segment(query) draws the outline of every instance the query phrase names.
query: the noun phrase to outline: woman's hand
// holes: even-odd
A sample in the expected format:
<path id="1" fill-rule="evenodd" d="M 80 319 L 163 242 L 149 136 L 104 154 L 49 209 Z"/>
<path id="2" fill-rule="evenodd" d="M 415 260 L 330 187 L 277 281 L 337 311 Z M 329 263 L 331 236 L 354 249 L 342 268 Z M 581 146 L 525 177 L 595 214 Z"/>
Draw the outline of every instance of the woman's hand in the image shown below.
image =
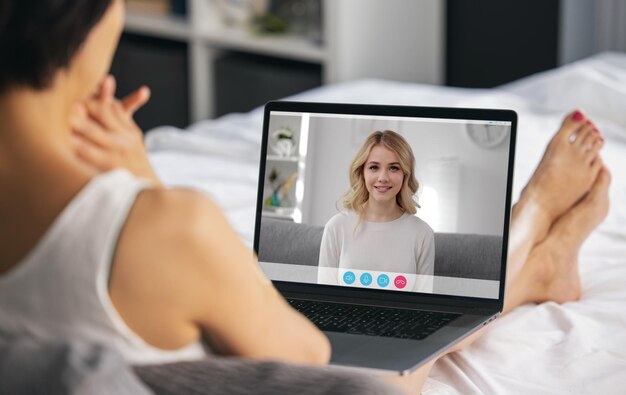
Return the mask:
<path id="1" fill-rule="evenodd" d="M 103 172 L 118 168 L 125 168 L 138 177 L 146 178 L 161 184 L 149 161 L 144 144 L 142 132 L 133 119 L 133 114 L 149 100 L 150 92 L 147 87 L 141 87 L 121 100 L 115 98 L 116 83 L 114 78 L 109 75 L 103 81 L 97 94 L 85 102 L 78 105 L 75 109 L 71 124 L 76 155 L 84 162 L 99 172 Z"/>

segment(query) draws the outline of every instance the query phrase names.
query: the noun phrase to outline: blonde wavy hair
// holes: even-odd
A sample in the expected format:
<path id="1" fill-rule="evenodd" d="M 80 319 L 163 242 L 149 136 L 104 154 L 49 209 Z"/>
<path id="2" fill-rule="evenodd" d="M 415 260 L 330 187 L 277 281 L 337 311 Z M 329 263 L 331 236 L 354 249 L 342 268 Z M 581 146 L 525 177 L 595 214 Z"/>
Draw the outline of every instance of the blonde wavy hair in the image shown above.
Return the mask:
<path id="1" fill-rule="evenodd" d="M 415 162 L 415 158 L 412 150 L 409 144 L 402 136 L 395 132 L 390 130 L 377 131 L 369 135 L 352 160 L 349 172 L 350 189 L 343 195 L 343 205 L 346 209 L 353 210 L 361 216 L 369 197 L 364 178 L 364 166 L 371 151 L 376 145 L 381 145 L 393 152 L 399 160 L 400 167 L 404 175 L 402 186 L 399 192 L 396 196 L 396 202 L 404 211 L 410 214 L 415 214 L 417 210 L 420 206 L 414 198 L 415 195 L 419 188 L 419 184 L 414 174 Z"/>

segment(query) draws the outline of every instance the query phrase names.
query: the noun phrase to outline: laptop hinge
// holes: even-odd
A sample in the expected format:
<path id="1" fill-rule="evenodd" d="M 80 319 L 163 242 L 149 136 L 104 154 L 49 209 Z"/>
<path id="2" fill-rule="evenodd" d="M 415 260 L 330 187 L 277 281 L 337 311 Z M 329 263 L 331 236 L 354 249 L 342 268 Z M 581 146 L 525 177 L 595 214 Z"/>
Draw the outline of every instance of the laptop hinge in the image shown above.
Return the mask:
<path id="1" fill-rule="evenodd" d="M 500 311 L 499 311 L 495 308 L 476 307 L 471 309 L 471 314 L 478 315 L 492 315 L 497 313 L 498 315 L 502 312 Z"/>

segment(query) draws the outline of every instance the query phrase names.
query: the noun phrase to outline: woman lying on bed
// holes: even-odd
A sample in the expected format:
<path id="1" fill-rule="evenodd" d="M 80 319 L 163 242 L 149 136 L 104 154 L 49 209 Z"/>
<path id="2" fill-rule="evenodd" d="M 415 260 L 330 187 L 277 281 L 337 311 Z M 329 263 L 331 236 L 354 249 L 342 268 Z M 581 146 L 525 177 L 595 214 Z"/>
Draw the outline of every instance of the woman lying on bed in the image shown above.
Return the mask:
<path id="1" fill-rule="evenodd" d="M 130 363 L 141 364 L 200 359 L 208 355 L 204 344 L 217 353 L 260 359 L 270 359 L 321 366 L 329 361 L 330 348 L 324 335 L 286 303 L 264 276 L 217 206 L 201 194 L 188 190 L 162 188 L 151 170 L 141 143 L 141 133 L 132 121 L 132 113 L 146 98 L 143 90 L 121 102 L 114 99 L 113 80 L 105 77 L 123 26 L 124 5 L 122 0 L 71 0 L 24 2 L 15 0 L 0 2 L 0 191 L 0 333 L 10 336 L 20 334 L 40 340 L 77 339 L 107 344 L 121 352 Z M 568 115 L 549 145 L 538 168 L 513 209 L 504 312 L 528 302 L 554 301 L 561 303 L 578 299 L 581 292 L 576 260 L 580 244 L 607 214 L 609 176 L 598 153 L 604 141 L 589 119 L 578 111 Z M 412 391 L 419 390 L 434 361 L 408 377 L 389 379 Z M 482 331 L 464 342 L 457 349 L 481 335 Z"/>

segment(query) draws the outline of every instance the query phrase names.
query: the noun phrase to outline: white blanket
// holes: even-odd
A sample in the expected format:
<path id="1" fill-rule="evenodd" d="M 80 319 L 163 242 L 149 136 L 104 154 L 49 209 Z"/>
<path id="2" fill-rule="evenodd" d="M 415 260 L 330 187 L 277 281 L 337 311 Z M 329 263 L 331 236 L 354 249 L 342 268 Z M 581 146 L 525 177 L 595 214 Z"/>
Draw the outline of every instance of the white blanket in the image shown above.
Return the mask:
<path id="1" fill-rule="evenodd" d="M 626 91 L 626 54 L 604 54 L 490 90 L 472 90 L 373 80 L 360 81 L 327 86 L 295 96 L 291 100 L 468 107 L 511 108 L 519 113 L 518 138 L 514 185 L 514 199 L 518 196 L 538 162 L 549 139 L 558 128 L 563 117 L 574 108 L 583 109 L 594 121 L 607 140 L 602 155 L 613 176 L 610 193 L 611 207 L 608 217 L 586 242 L 581 250 L 579 263 L 582 280 L 583 295 L 580 301 L 561 305 L 549 303 L 522 306 L 499 320 L 487 334 L 467 349 L 444 358 L 436 364 L 423 393 L 487 393 L 550 394 L 573 393 L 623 393 L 626 389 L 626 171 Z M 232 114 L 213 121 L 200 122 L 184 131 L 166 127 L 152 130 L 146 138 L 152 161 L 166 185 L 198 188 L 212 197 L 222 206 L 232 224 L 247 244 L 252 244 L 259 161 L 262 112 L 258 109 L 247 114 Z"/>

